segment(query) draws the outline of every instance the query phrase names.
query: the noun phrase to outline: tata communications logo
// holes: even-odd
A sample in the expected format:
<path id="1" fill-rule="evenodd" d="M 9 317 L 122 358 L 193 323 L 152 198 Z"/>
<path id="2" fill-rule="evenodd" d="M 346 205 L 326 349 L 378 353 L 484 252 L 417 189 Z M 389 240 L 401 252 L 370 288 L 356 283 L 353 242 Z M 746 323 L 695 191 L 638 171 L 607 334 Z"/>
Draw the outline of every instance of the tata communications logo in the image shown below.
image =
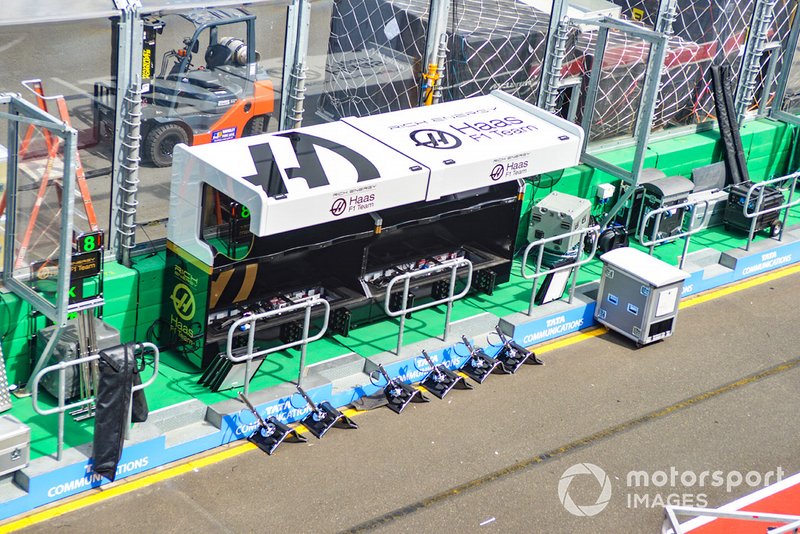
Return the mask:
<path id="1" fill-rule="evenodd" d="M 590 463 L 579 463 L 567 468 L 560 478 L 558 486 L 558 495 L 561 502 L 564 507 L 570 514 L 581 517 L 591 517 L 596 515 L 603 511 L 607 505 L 611 497 L 612 491 L 610 480 L 602 468 Z M 600 487 L 600 492 L 594 504 L 587 504 L 579 505 L 574 502 L 569 493 L 569 488 L 574 478 L 587 475 L 593 476 L 596 480 Z"/>
<path id="2" fill-rule="evenodd" d="M 422 146 L 437 149 L 453 149 L 461 146 L 462 142 L 457 136 L 449 132 L 432 129 L 421 129 L 410 132 L 409 136 L 416 146 Z"/>

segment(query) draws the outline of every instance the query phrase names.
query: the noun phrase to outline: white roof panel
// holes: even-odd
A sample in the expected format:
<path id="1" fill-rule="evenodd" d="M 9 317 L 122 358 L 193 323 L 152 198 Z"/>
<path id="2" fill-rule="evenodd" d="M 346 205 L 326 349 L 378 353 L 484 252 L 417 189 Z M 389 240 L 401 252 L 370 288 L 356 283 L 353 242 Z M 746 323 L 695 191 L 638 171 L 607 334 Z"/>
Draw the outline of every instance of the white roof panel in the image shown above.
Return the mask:
<path id="1" fill-rule="evenodd" d="M 507 94 L 496 92 L 489 95 L 360 118 L 347 118 L 343 120 L 400 151 L 432 170 L 427 200 L 434 200 L 446 195 L 570 167 L 579 162 L 583 133 L 579 127 Z"/>
<path id="2" fill-rule="evenodd" d="M 605 253 L 600 258 L 603 262 L 622 270 L 656 287 L 661 287 L 685 280 L 690 275 L 684 271 L 637 249 L 630 247 L 621 247 Z"/>
<path id="3" fill-rule="evenodd" d="M 251 231 L 257 235 L 264 236 L 419 201 L 424 200 L 428 179 L 428 170 L 389 147 L 342 122 L 313 126 L 291 131 L 243 138 L 224 142 L 188 147 L 189 158 L 199 159 L 214 172 L 204 171 L 202 177 L 184 173 L 181 179 L 185 182 L 199 179 L 227 193 L 233 181 L 238 182 L 238 188 L 249 190 L 248 198 L 234 197 L 246 204 L 253 215 Z M 181 165 L 188 169 L 191 165 L 190 161 Z M 216 183 L 209 182 L 210 176 Z"/>
<path id="4" fill-rule="evenodd" d="M 178 145 L 173 164 L 172 193 L 168 239 L 210 265 L 212 261 L 209 246 L 199 241 L 199 210 L 204 182 L 248 207 L 251 215 L 250 231 L 257 236 L 270 235 L 466 191 L 574 165 L 578 162 L 583 133 L 577 126 L 500 92 L 491 95 L 360 119 L 350 119 L 288 131 L 190 147 Z"/>

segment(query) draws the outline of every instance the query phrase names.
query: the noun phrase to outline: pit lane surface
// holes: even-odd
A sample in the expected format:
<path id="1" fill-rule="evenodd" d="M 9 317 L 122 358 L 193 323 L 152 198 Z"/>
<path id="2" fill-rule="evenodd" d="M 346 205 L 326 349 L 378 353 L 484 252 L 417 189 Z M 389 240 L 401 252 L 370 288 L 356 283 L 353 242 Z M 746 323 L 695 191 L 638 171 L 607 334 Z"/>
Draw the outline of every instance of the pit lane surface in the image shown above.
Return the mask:
<path id="1" fill-rule="evenodd" d="M 752 481 L 800 472 L 796 426 L 799 404 L 800 359 L 797 298 L 800 293 L 800 268 L 794 267 L 684 302 L 673 338 L 637 350 L 617 334 L 599 331 L 550 345 L 539 352 L 545 367 L 526 366 L 513 376 L 495 375 L 473 391 L 453 391 L 444 399 L 410 406 L 400 417 L 385 408 L 356 415 L 360 430 L 332 430 L 322 441 L 282 445 L 272 458 L 246 445 L 221 450 L 180 468 L 185 473 L 175 477 L 168 471 L 139 480 L 136 490 L 103 500 L 104 489 L 82 501 L 91 505 L 33 524 L 24 532 L 108 532 L 116 530 L 147 532 L 269 532 L 286 529 L 303 532 L 373 531 L 378 532 L 440 531 L 559 532 L 589 529 L 598 532 L 660 532 L 663 503 L 718 506 L 758 489 L 736 479 L 737 472 Z M 568 475 L 575 464 L 597 465 L 608 478 L 611 495 L 601 492 L 605 480 L 590 474 Z M 604 508 L 591 517 L 579 517 L 565 510 L 565 496 L 586 513 Z M 718 471 L 724 483 L 714 486 L 710 475 Z M 710 472 L 701 487 L 698 476 Z M 669 480 L 660 486 L 662 471 Z M 644 487 L 642 472 L 651 480 Z"/>

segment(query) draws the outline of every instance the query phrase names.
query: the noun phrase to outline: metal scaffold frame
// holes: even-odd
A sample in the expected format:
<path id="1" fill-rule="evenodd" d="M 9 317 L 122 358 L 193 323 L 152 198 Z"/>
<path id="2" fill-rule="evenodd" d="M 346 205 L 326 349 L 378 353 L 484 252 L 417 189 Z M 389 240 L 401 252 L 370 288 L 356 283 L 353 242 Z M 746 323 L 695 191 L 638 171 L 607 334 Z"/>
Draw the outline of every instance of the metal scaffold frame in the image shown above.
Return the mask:
<path id="1" fill-rule="evenodd" d="M 600 225 L 605 228 L 626 203 L 636 188 L 643 165 L 650 134 L 650 127 L 655 111 L 662 70 L 667 51 L 668 35 L 662 32 L 650 30 L 625 22 L 606 17 L 582 22 L 599 26 L 598 34 L 588 88 L 586 93 L 581 125 L 585 133 L 581 161 L 607 173 L 631 185 L 608 212 Z M 647 42 L 650 46 L 639 109 L 634 127 L 635 151 L 630 171 L 608 162 L 588 152 L 588 142 L 594 114 L 594 103 L 597 98 L 603 61 L 610 30 L 622 32 Z"/>
<path id="2" fill-rule="evenodd" d="M 15 245 L 16 233 L 16 217 L 18 186 L 19 140 L 19 126 L 23 124 L 45 129 L 63 145 L 60 150 L 63 154 L 62 198 L 58 246 L 57 286 L 54 302 L 48 301 L 27 284 L 30 271 L 21 269 L 5 268 L 2 274 L 3 284 L 38 311 L 42 313 L 58 327 L 36 364 L 32 376 L 41 369 L 49 357 L 66 323 L 69 309 L 69 293 L 73 231 L 73 221 L 76 175 L 77 131 L 60 120 L 16 95 L 0 95 L 0 102 L 9 105 L 9 113 L 0 112 L 0 118 L 8 120 L 8 131 L 9 151 L 6 188 L 7 192 L 7 213 L 5 235 L 4 266 L 12 266 L 16 264 L 18 252 Z"/>

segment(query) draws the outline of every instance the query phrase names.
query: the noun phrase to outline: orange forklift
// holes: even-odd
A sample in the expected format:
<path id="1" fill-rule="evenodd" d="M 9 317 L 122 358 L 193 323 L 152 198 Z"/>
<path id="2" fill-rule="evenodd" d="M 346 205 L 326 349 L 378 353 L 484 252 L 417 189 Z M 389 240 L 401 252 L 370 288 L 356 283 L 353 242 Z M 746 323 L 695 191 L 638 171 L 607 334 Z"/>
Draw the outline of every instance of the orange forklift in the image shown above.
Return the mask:
<path id="1" fill-rule="evenodd" d="M 213 8 L 174 15 L 191 23 L 194 29 L 192 36 L 183 39 L 183 48 L 165 51 L 156 75 L 156 39 L 165 29 L 164 21 L 154 16 L 144 19 L 144 35 L 142 53 L 142 96 L 141 149 L 142 159 L 157 167 L 171 166 L 174 146 L 179 143 L 194 145 L 227 140 L 266 132 L 274 106 L 273 83 L 267 79 L 266 71 L 258 67 L 259 55 L 255 49 L 255 16 L 242 9 Z M 106 84 L 96 83 L 95 88 L 95 128 L 99 131 L 109 131 L 108 126 L 114 124 L 114 90 Z M 200 65 L 197 61 L 202 41 L 206 44 Z M 240 36 L 234 37 L 220 36 L 221 31 Z"/>

